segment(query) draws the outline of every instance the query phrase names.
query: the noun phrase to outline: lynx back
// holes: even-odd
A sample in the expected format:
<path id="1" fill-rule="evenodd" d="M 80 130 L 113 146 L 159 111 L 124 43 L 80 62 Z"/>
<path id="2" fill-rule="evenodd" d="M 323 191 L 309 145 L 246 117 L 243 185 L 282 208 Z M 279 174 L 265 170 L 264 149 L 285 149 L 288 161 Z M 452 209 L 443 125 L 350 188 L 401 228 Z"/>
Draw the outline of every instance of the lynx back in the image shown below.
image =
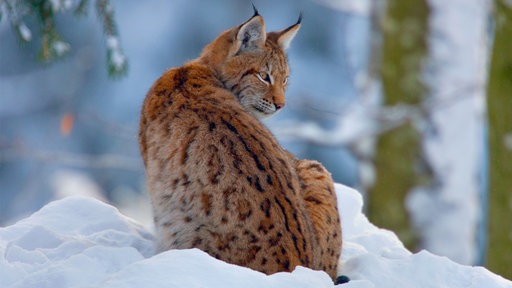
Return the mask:
<path id="1" fill-rule="evenodd" d="M 169 69 L 150 88 L 143 105 L 140 123 L 139 142 L 146 170 L 147 184 L 152 203 L 159 250 L 198 248 L 221 260 L 255 269 L 268 274 L 292 270 L 299 265 L 325 271 L 334 279 L 341 250 L 341 228 L 331 176 L 319 163 L 307 160 L 298 160 L 282 148 L 272 134 L 258 119 L 273 115 L 285 105 L 284 95 L 289 75 L 286 51 L 300 27 L 300 18 L 296 24 L 277 32 L 266 33 L 263 19 L 255 10 L 255 15 L 243 24 L 223 32 L 203 50 L 200 57 L 180 67 Z"/>

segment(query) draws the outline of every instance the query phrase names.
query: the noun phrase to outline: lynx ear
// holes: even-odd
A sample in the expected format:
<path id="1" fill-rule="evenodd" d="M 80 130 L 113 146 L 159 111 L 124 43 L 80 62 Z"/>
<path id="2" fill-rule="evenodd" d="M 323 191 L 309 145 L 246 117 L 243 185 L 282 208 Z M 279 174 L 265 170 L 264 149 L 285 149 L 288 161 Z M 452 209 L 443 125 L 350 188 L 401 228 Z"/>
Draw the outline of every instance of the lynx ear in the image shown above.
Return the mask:
<path id="1" fill-rule="evenodd" d="M 297 23 L 279 32 L 277 32 L 278 36 L 277 41 L 278 45 L 284 50 L 286 51 L 289 47 L 291 43 L 299 29 L 301 25 L 302 17 L 302 13 L 300 13 Z"/>
<path id="2" fill-rule="evenodd" d="M 259 15 L 257 10 L 255 8 L 255 13 L 253 17 L 239 27 L 236 37 L 235 41 L 236 49 L 235 51 L 240 52 L 252 51 L 263 47 L 265 43 L 266 35 L 263 18 Z"/>

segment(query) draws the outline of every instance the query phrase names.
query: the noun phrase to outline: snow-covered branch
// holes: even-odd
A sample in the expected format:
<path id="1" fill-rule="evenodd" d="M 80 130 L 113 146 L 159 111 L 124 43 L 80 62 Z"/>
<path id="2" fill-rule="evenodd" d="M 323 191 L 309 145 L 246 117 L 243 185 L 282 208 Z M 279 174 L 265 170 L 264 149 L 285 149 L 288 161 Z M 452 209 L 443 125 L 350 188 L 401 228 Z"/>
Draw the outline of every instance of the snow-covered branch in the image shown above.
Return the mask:
<path id="1" fill-rule="evenodd" d="M 424 102 L 418 105 L 400 104 L 389 106 L 381 106 L 369 105 L 361 101 L 357 101 L 346 107 L 343 111 L 336 113 L 337 117 L 337 124 L 334 128 L 328 129 L 321 127 L 318 123 L 311 121 L 306 122 L 302 121 L 291 121 L 283 123 L 278 127 L 274 129 L 277 136 L 285 140 L 297 139 L 319 145 L 331 147 L 349 147 L 368 137 L 378 136 L 389 131 L 407 124 L 413 124 L 421 130 L 433 111 L 440 111 L 451 108 L 466 100 L 475 100 L 471 93 L 485 89 L 485 83 L 471 83 L 460 87 L 456 87 L 453 91 L 436 91 L 443 96 L 435 99 L 427 97 Z M 483 100 L 479 98 L 477 100 Z"/>

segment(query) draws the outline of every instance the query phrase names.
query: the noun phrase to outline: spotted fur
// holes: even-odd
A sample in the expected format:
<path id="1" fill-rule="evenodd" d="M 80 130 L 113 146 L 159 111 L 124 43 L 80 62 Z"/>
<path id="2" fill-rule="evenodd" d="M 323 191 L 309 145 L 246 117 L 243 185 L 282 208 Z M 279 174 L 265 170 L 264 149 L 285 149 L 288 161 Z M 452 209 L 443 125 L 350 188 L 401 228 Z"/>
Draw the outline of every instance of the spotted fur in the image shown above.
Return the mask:
<path id="1" fill-rule="evenodd" d="M 289 73 L 285 52 L 300 26 L 300 22 L 278 32 L 266 33 L 262 17 L 256 13 L 251 19 L 239 26 L 224 32 L 204 49 L 200 57 L 180 67 L 168 70 L 154 83 L 147 95 L 142 108 L 139 137 L 140 147 L 146 169 L 147 184 L 152 203 L 159 250 L 198 248 L 219 259 L 258 270 L 267 274 L 292 270 L 299 265 L 326 271 L 334 280 L 341 249 L 341 228 L 331 176 L 318 162 L 306 160 L 298 160 L 282 148 L 271 133 L 258 119 L 272 115 L 284 106 L 284 94 Z"/>

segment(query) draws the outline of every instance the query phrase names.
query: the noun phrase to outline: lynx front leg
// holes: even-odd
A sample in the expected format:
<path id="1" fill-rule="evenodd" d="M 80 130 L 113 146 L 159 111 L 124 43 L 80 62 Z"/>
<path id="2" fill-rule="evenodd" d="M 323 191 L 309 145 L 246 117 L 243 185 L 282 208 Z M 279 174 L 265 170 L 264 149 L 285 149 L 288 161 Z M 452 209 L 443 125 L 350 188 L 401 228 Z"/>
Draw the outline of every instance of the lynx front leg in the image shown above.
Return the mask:
<path id="1" fill-rule="evenodd" d="M 314 231 L 318 241 L 319 247 L 318 256 L 320 259 L 318 268 L 324 270 L 334 279 L 336 278 L 338 260 L 341 252 L 342 239 L 341 228 L 336 196 L 331 175 L 320 163 L 310 160 L 299 160 L 294 164 L 300 179 L 301 190 L 309 216 L 313 225 Z"/>

